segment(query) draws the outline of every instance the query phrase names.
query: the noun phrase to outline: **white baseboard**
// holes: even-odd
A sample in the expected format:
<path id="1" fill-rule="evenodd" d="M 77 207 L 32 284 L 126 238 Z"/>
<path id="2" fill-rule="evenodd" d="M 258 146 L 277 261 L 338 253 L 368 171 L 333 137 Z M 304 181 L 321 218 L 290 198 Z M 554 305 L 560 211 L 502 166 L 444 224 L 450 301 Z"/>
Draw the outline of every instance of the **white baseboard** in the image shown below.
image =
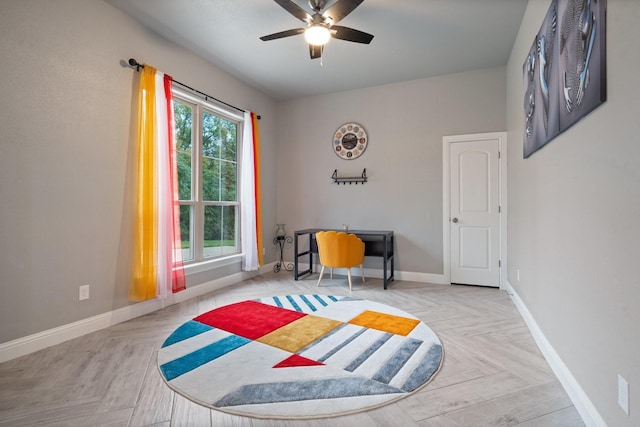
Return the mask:
<path id="1" fill-rule="evenodd" d="M 416 272 L 407 272 L 395 270 L 394 275 L 395 280 L 409 281 L 436 284 L 450 284 L 446 282 L 443 274 L 420 273 Z M 365 268 L 364 271 L 365 277 L 369 277 L 383 279 L 383 270 L 379 269 L 373 269 Z M 334 274 L 345 276 L 347 275 L 346 269 L 342 268 L 334 268 Z M 302 271 L 309 269 L 309 263 L 299 263 L 299 270 Z M 318 274 L 322 266 L 316 263 L 314 266 L 314 274 Z M 359 268 L 352 268 L 352 274 L 359 275 Z"/>
<path id="2" fill-rule="evenodd" d="M 524 303 L 508 281 L 505 281 L 505 290 L 511 297 L 533 336 L 539 348 L 579 413 L 587 427 L 606 427 L 607 425 L 599 413 L 578 382 L 547 339 L 546 338 L 528 309 Z"/>
<path id="3" fill-rule="evenodd" d="M 426 273 L 410 272 L 396 271 L 394 274 L 397 280 L 419 282 L 423 283 L 440 284 L 451 284 L 446 282 L 445 278 L 443 274 L 436 274 Z"/>
<path id="4" fill-rule="evenodd" d="M 184 301 L 222 288 L 271 270 L 275 262 L 264 266 L 257 272 L 243 272 L 237 273 L 192 287 L 176 294 L 172 294 L 165 300 L 154 299 L 141 302 L 64 325 L 24 337 L 0 344 L 0 363 L 70 340 L 135 318 L 155 311 L 170 305 Z"/>

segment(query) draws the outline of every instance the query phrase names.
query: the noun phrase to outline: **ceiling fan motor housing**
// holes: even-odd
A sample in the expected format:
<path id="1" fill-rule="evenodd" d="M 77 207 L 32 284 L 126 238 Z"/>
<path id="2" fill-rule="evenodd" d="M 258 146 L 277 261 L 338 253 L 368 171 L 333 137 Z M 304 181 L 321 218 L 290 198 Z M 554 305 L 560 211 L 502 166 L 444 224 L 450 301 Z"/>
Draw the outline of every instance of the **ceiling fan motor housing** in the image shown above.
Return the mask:
<path id="1" fill-rule="evenodd" d="M 316 12 L 318 12 L 324 8 L 327 2 L 327 0 L 309 0 L 309 4 L 310 8 Z"/>

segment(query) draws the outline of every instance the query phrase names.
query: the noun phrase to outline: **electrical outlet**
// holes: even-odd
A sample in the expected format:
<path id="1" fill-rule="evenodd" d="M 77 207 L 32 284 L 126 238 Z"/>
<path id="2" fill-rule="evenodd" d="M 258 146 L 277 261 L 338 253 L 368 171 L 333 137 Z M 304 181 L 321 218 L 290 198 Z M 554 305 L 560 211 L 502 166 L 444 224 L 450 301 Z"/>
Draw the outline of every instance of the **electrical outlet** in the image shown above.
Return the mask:
<path id="1" fill-rule="evenodd" d="M 90 295 L 90 285 L 84 285 L 79 287 L 79 300 L 88 300 Z"/>
<path id="2" fill-rule="evenodd" d="M 629 383 L 618 373 L 618 403 L 619 405 L 628 416 L 629 414 Z"/>

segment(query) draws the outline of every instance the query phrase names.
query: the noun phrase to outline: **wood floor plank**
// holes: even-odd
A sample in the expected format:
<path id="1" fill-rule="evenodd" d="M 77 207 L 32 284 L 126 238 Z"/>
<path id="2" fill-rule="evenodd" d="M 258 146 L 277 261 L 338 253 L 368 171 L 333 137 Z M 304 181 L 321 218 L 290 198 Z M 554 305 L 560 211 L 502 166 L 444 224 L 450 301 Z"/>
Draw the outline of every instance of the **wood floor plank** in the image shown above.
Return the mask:
<path id="1" fill-rule="evenodd" d="M 571 406 L 545 415 L 541 417 L 526 421 L 526 422 L 519 424 L 519 427 L 563 427 L 565 426 L 580 427 L 584 426 L 584 423 L 580 417 L 575 407 Z"/>
<path id="2" fill-rule="evenodd" d="M 171 417 L 172 427 L 189 427 L 193 426 L 204 427 L 212 427 L 212 418 L 211 409 L 202 406 L 191 401 L 176 393 L 174 393 L 173 410 Z"/>
<path id="3" fill-rule="evenodd" d="M 507 372 L 503 372 L 498 374 L 486 376 L 446 387 L 430 390 L 426 388 L 398 402 L 398 405 L 416 421 L 455 411 L 504 396 L 514 391 L 519 391 L 525 389 L 529 386 L 526 381 Z"/>
<path id="4" fill-rule="evenodd" d="M 146 374 L 140 391 L 138 395 L 130 425 L 133 426 L 145 426 L 172 420 L 172 413 L 175 393 L 167 387 L 158 370 L 156 362 L 157 358 L 157 351 L 154 351 L 152 355 L 148 360 Z"/>
<path id="5" fill-rule="evenodd" d="M 64 401 L 27 408 L 23 408 L 17 411 L 9 411 L 0 413 L 0 426 L 14 427 L 15 426 L 40 426 L 50 424 L 66 423 L 68 425 L 72 425 L 75 419 L 82 418 L 94 414 L 100 403 L 98 396 L 84 399 L 69 401 Z"/>
<path id="6" fill-rule="evenodd" d="M 254 420 L 250 418 L 229 414 L 215 410 L 211 410 L 211 418 L 212 426 L 239 427 L 253 427 Z"/>
<path id="7" fill-rule="evenodd" d="M 544 417 L 552 413 L 563 410 L 572 405 L 559 383 L 555 381 L 550 383 L 537 386 L 474 405 L 447 414 L 446 421 L 458 426 L 515 426 L 527 421 Z"/>
<path id="8" fill-rule="evenodd" d="M 582 420 L 545 361 L 517 310 L 506 293 L 497 289 L 467 286 L 438 285 L 394 280 L 387 290 L 382 290 L 382 279 L 370 278 L 364 285 L 356 280 L 351 294 L 345 278 L 324 281 L 320 288 L 316 288 L 317 272 L 299 281 L 293 280 L 290 272 L 268 273 L 91 334 L 0 364 L 0 426 L 126 426 L 337 427 L 380 427 L 395 426 L 464 427 L 517 425 L 522 427 L 583 426 Z M 229 303 L 260 297 L 303 293 L 333 294 L 367 299 L 394 306 L 418 317 L 434 329 L 443 343 L 444 361 L 442 368 L 431 382 L 409 397 L 373 410 L 339 417 L 307 420 L 268 420 L 232 415 L 198 405 L 173 392 L 163 381 L 157 369 L 156 354 L 167 336 L 180 325 L 199 314 Z"/>
<path id="9" fill-rule="evenodd" d="M 113 372 L 114 376 L 103 398 L 98 412 L 107 412 L 115 410 L 128 408 L 135 405 L 144 379 L 146 374 L 153 348 L 148 345 L 142 344 L 128 344 L 120 355 L 115 356 L 119 361 Z"/>

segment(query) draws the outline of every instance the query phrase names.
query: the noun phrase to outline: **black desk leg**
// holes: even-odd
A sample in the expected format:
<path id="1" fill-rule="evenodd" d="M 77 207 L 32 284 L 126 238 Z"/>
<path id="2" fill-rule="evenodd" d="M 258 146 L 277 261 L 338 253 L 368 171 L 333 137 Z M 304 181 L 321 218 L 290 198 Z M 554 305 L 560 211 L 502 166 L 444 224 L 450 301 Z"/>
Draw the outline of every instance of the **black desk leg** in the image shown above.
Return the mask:
<path id="1" fill-rule="evenodd" d="M 391 282 L 395 280 L 394 273 L 394 267 L 395 253 L 392 254 L 391 259 L 390 278 Z M 394 252 L 394 239 L 393 235 L 390 239 L 390 247 L 392 252 Z"/>
<path id="2" fill-rule="evenodd" d="M 298 234 L 294 232 L 294 280 L 298 281 Z"/>
<path id="3" fill-rule="evenodd" d="M 387 270 L 388 254 L 387 241 L 386 237 L 383 237 L 383 284 L 385 291 L 387 288 Z"/>

